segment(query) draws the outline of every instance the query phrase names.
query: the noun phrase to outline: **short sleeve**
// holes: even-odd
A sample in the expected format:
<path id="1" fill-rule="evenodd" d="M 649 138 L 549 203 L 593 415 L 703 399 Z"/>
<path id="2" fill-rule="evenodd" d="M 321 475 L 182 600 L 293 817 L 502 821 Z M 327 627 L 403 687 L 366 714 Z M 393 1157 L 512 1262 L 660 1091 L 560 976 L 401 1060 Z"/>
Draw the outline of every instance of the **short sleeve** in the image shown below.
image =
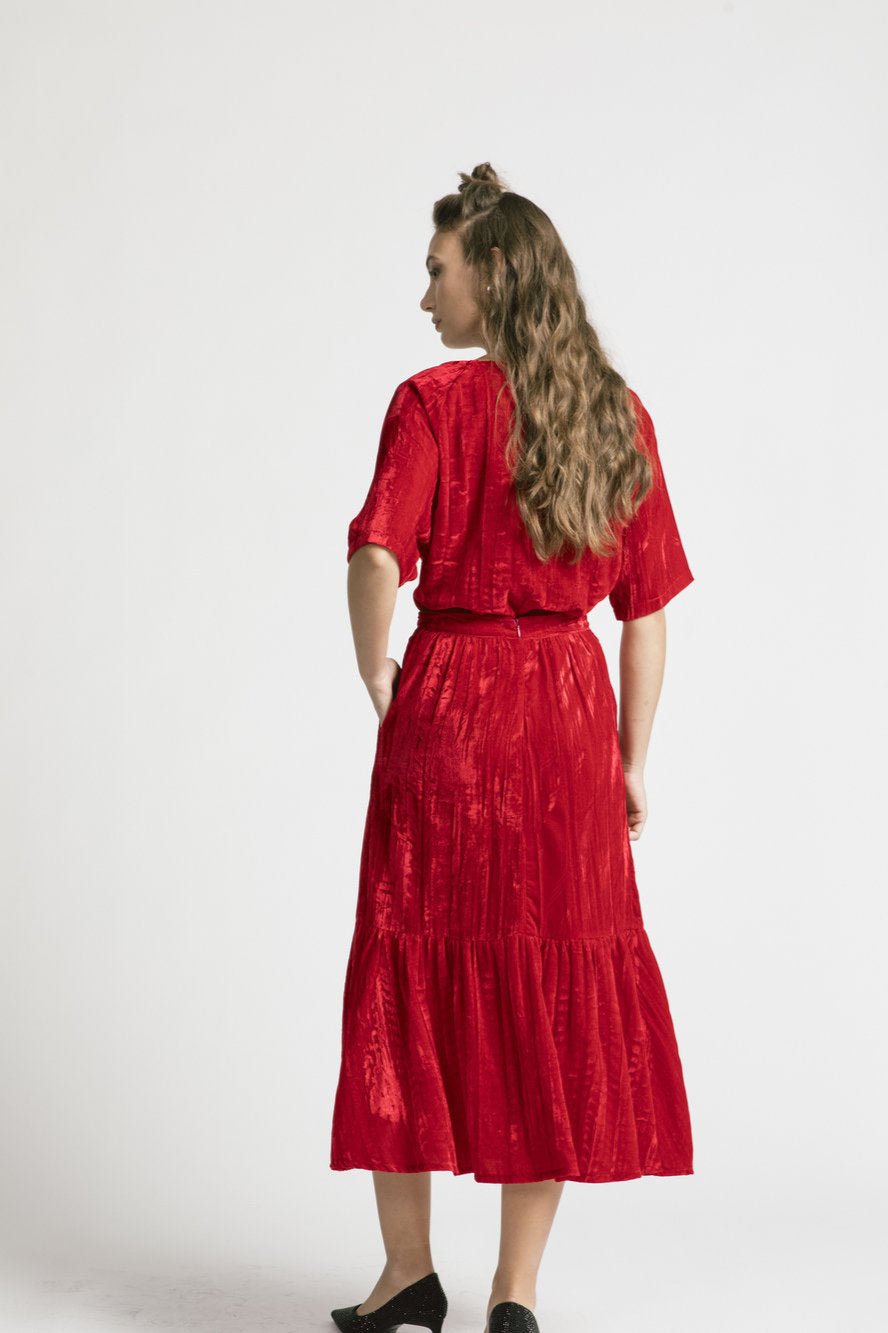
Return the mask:
<path id="1" fill-rule="evenodd" d="M 404 381 L 395 391 L 383 420 L 374 473 L 364 504 L 348 527 L 347 562 L 360 546 L 370 543 L 382 545 L 394 554 L 399 564 L 399 587 L 417 577 L 417 562 L 427 550 L 431 535 L 432 514 L 438 477 L 438 446 L 419 390 L 409 381 Z"/>
<path id="2" fill-rule="evenodd" d="M 624 621 L 640 618 L 659 610 L 693 581 L 674 515 L 661 464 L 655 430 L 651 417 L 637 395 L 633 395 L 639 434 L 653 470 L 652 487 L 622 534 L 621 559 L 618 577 L 608 596 L 617 620 Z"/>

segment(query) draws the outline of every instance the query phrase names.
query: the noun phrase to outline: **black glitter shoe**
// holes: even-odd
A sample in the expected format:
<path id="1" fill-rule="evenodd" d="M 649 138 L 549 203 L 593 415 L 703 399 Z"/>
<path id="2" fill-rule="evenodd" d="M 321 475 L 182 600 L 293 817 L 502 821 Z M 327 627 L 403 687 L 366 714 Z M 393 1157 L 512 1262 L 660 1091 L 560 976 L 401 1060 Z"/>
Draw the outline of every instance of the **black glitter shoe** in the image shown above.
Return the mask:
<path id="1" fill-rule="evenodd" d="M 394 1333 L 403 1324 L 416 1325 L 427 1328 L 433 1333 L 439 1333 L 449 1306 L 437 1272 L 433 1272 L 403 1289 L 382 1306 L 366 1314 L 357 1314 L 359 1302 L 355 1305 L 332 1310 L 331 1316 L 337 1327 L 345 1333 Z"/>
<path id="2" fill-rule="evenodd" d="M 539 1327 L 533 1312 L 527 1307 L 516 1302 L 506 1301 L 496 1304 L 491 1311 L 488 1321 L 487 1333 L 539 1333 Z"/>

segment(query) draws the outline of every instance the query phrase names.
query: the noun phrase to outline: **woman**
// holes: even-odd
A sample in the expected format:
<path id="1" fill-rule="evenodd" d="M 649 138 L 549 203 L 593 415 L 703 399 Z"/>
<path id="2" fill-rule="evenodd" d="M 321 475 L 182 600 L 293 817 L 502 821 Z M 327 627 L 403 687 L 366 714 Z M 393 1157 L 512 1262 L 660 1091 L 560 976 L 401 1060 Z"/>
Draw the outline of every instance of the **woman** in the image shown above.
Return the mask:
<path id="1" fill-rule="evenodd" d="M 380 720 L 362 852 L 355 927 L 344 984 L 341 1065 L 332 1121 L 331 1169 L 372 1169 L 387 1262 L 375 1287 L 361 1304 L 332 1311 L 338 1328 L 376 1333 L 404 1322 L 439 1330 L 448 1305 L 430 1253 L 430 1172 L 446 1170 L 503 1186 L 500 1252 L 487 1309 L 487 1333 L 538 1329 L 533 1310 L 541 1258 L 565 1181 L 599 1182 L 693 1173 L 691 1128 L 681 1066 L 664 985 L 643 924 L 630 845 L 646 824 L 644 762 L 664 669 L 666 603 L 693 580 L 673 516 L 650 415 L 606 358 L 585 313 L 570 258 L 546 213 L 504 185 L 486 162 L 434 206 L 428 288 L 421 301 L 448 349 L 484 347 L 481 358 L 447 361 L 400 383 L 385 415 L 371 490 L 348 532 L 349 607 L 359 669 Z M 602 648 L 585 617 L 606 596 L 622 622 L 619 715 Z M 399 666 L 386 652 L 397 588 L 417 576 L 418 621 Z"/>

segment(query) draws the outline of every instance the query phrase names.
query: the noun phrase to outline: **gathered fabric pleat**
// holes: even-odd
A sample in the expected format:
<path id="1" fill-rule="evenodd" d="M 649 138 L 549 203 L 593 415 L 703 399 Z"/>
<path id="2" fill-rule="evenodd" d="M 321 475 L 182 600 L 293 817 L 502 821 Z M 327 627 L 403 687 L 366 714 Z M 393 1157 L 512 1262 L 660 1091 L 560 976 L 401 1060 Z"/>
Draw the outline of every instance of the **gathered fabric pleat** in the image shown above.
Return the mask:
<path id="1" fill-rule="evenodd" d="M 494 1184 L 552 1179 L 597 1182 L 693 1173 L 691 1129 L 683 1073 L 664 984 L 642 918 L 629 837 L 614 695 L 601 645 L 584 615 L 573 613 L 508 616 L 422 611 L 405 651 L 396 693 L 378 732 L 361 856 L 356 916 L 343 993 L 341 1062 L 333 1113 L 330 1167 L 405 1172 L 448 1170 Z"/>

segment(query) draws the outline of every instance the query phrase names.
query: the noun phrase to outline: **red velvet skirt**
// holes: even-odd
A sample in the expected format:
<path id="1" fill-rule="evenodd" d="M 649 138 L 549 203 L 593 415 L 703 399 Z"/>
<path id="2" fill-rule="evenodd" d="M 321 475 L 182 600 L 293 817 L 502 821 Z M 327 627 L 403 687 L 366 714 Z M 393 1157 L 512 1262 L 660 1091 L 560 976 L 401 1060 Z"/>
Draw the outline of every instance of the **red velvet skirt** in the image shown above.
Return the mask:
<path id="1" fill-rule="evenodd" d="M 330 1168 L 399 1172 L 450 1171 L 490 1183 L 560 1180 L 608 1182 L 654 1175 L 692 1175 L 692 1136 L 682 1069 L 664 984 L 642 920 L 627 820 L 615 698 L 602 648 L 584 614 L 547 612 L 514 617 L 423 611 L 405 649 L 398 687 L 379 730 L 362 845 L 355 925 L 344 981 L 340 1069 L 332 1116 Z"/>

